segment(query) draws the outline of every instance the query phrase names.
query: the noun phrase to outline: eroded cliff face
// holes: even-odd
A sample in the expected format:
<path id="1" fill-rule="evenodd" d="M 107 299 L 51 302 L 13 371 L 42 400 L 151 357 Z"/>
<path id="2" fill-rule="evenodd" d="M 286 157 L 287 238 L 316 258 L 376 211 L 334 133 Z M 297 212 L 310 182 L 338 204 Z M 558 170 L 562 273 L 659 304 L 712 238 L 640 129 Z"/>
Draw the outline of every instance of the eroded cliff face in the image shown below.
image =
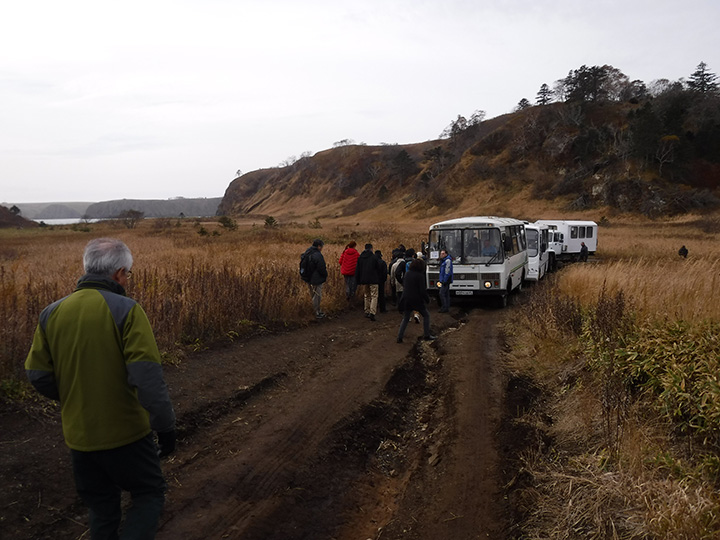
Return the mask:
<path id="1" fill-rule="evenodd" d="M 418 217 L 418 213 L 483 213 L 503 210 L 511 216 L 513 201 L 518 195 L 568 210 L 582 211 L 603 207 L 655 217 L 720 207 L 720 158 L 704 150 L 706 138 L 689 132 L 680 137 L 657 138 L 641 120 L 647 113 L 648 103 L 558 103 L 530 108 L 451 131 L 450 138 L 416 144 L 378 146 L 348 145 L 327 150 L 284 167 L 254 171 L 232 181 L 219 207 L 218 214 L 272 216 L 288 219 L 348 216 L 387 206 L 390 213 Z M 671 151 L 660 162 L 654 156 L 667 145 Z"/>
<path id="2" fill-rule="evenodd" d="M 411 193 L 415 182 L 422 169 L 423 152 L 440 144 L 436 141 L 412 145 L 392 145 L 380 146 L 348 145 L 320 152 L 311 157 L 305 157 L 288 166 L 251 172 L 233 180 L 227 189 L 219 208 L 219 214 L 236 215 L 272 215 L 299 216 L 312 213 L 322 216 L 351 214 Z"/>

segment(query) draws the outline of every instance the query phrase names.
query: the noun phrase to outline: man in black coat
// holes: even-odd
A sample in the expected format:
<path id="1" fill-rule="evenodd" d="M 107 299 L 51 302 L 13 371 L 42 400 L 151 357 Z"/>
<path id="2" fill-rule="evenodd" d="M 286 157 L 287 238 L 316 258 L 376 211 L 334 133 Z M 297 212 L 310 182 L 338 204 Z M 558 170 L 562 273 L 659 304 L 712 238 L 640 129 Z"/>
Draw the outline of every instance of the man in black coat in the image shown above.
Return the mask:
<path id="1" fill-rule="evenodd" d="M 320 319 L 325 317 L 325 314 L 321 311 L 320 306 L 322 295 L 322 288 L 328 276 L 325 260 L 321 252 L 324 246 L 324 242 L 317 238 L 303 256 L 309 257 L 309 270 L 310 276 L 306 281 L 308 285 L 316 318 Z"/>
<path id="2" fill-rule="evenodd" d="M 364 250 L 360 255 L 358 259 L 355 274 L 356 282 L 361 288 L 363 292 L 364 302 L 364 314 L 372 321 L 376 321 L 375 316 L 377 312 L 379 283 L 381 282 L 380 272 L 385 272 L 381 269 L 380 262 L 374 253 L 372 244 L 367 243 Z"/>
<path id="3" fill-rule="evenodd" d="M 432 335 L 430 329 L 430 319 L 426 304 L 429 303 L 429 296 L 427 291 L 425 275 L 425 263 L 420 259 L 414 259 L 410 264 L 408 270 L 405 274 L 403 280 L 403 292 L 400 302 L 400 307 L 404 313 L 403 319 L 400 326 L 397 338 L 397 343 L 402 343 L 405 330 L 410 319 L 414 311 L 418 312 L 423 316 L 424 332 L 424 339 L 429 340 L 433 340 L 437 337 Z"/>
<path id="4" fill-rule="evenodd" d="M 380 281 L 378 285 L 378 309 L 381 314 L 387 312 L 386 305 L 386 296 L 385 291 L 388 274 L 388 266 L 382 257 L 382 253 L 380 250 L 376 250 L 374 255 L 378 258 Z"/>

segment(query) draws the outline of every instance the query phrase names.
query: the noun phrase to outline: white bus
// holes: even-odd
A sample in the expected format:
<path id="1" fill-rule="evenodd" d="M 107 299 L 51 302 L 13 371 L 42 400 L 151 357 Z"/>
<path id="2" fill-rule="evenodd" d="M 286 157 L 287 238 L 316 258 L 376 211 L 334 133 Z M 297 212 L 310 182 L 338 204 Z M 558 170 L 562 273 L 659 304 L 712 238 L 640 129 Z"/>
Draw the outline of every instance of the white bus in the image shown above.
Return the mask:
<path id="1" fill-rule="evenodd" d="M 450 289 L 451 296 L 496 296 L 504 307 L 511 291 L 521 289 L 527 266 L 527 246 L 524 222 L 515 219 L 486 216 L 451 219 L 431 225 L 429 229 L 429 242 L 427 248 L 427 284 L 430 291 L 437 292 L 437 282 L 439 274 L 440 251 L 444 249 L 453 257 L 454 277 Z"/>
<path id="2" fill-rule="evenodd" d="M 550 256 L 548 235 L 549 229 L 548 225 L 537 223 L 526 223 L 525 227 L 527 242 L 527 253 L 528 257 L 527 270 L 524 278 L 528 281 L 538 281 L 542 279 L 549 270 L 549 260 Z"/>
<path id="3" fill-rule="evenodd" d="M 576 220 L 539 220 L 535 223 L 547 224 L 553 230 L 562 234 L 563 241 L 562 248 L 562 254 L 557 257 L 561 260 L 577 260 L 580 252 L 583 241 L 588 248 L 589 254 L 594 255 L 597 249 L 598 241 L 597 233 L 598 229 L 597 223 L 592 221 Z"/>

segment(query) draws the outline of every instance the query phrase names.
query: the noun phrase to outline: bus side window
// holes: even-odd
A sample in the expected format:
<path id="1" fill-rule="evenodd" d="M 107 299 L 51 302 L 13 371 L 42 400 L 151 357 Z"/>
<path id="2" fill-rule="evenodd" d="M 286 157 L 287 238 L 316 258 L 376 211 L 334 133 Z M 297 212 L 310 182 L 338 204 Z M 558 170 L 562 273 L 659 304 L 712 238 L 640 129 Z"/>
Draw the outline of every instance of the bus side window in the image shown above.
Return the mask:
<path id="1" fill-rule="evenodd" d="M 579 229 L 579 238 L 583 239 L 586 237 L 585 234 L 586 229 L 584 226 L 580 226 Z"/>
<path id="2" fill-rule="evenodd" d="M 571 229 L 571 239 L 575 239 L 578 238 L 578 227 L 576 226 L 572 226 Z"/>
<path id="3" fill-rule="evenodd" d="M 591 226 L 589 227 L 587 227 L 587 238 L 593 238 L 593 227 Z"/>

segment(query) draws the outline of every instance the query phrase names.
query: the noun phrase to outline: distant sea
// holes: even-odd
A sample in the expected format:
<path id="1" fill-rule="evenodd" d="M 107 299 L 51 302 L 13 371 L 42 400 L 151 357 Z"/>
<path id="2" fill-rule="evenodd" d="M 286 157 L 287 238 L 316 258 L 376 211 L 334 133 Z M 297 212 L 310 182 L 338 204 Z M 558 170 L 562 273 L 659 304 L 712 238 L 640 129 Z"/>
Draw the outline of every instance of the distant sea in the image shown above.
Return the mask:
<path id="1" fill-rule="evenodd" d="M 99 219 L 92 219 L 84 220 L 81 218 L 62 218 L 58 219 L 34 219 L 32 220 L 38 223 L 44 222 L 47 226 L 58 225 L 65 225 L 81 223 L 86 221 L 92 223 L 100 221 Z"/>

